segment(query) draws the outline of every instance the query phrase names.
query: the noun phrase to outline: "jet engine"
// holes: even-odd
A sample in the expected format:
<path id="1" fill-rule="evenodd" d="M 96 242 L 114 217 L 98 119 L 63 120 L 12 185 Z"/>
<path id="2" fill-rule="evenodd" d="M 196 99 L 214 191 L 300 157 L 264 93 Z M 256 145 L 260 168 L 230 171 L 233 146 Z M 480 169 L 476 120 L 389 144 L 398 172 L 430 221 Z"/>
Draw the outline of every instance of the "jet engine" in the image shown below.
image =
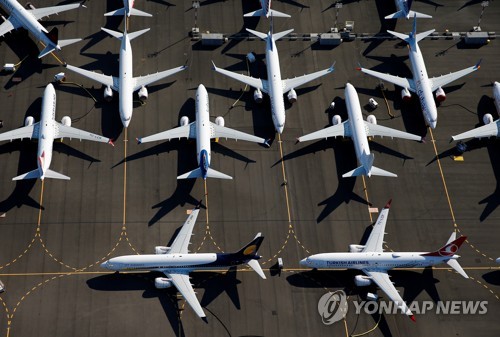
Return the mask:
<path id="1" fill-rule="evenodd" d="M 186 116 L 182 116 L 179 123 L 180 126 L 185 126 L 189 124 L 189 118 Z"/>
<path id="2" fill-rule="evenodd" d="M 224 126 L 225 124 L 224 118 L 222 116 L 218 116 L 215 120 L 215 123 L 220 126 Z"/>
<path id="3" fill-rule="evenodd" d="M 355 253 L 362 252 L 362 251 L 365 247 L 365 245 L 350 244 L 349 247 L 349 252 L 351 253 Z"/>
<path id="4" fill-rule="evenodd" d="M 489 124 L 493 122 L 493 118 L 491 114 L 485 114 L 483 117 L 483 123 L 486 124 L 484 125 Z"/>
<path id="5" fill-rule="evenodd" d="M 373 115 L 368 115 L 367 118 L 367 122 L 373 124 L 377 125 L 375 124 L 377 124 L 377 120 L 375 116 Z"/>
<path id="6" fill-rule="evenodd" d="M 258 89 L 255 89 L 253 97 L 255 102 L 257 103 L 261 103 L 263 100 L 263 95 L 260 89 L 256 88 Z"/>
<path id="7" fill-rule="evenodd" d="M 169 253 L 171 249 L 170 247 L 162 246 L 156 246 L 155 249 L 155 253 L 156 255 L 167 254 Z"/>
<path id="8" fill-rule="evenodd" d="M 66 126 L 71 126 L 71 118 L 69 116 L 65 116 L 61 119 L 61 123 Z"/>
<path id="9" fill-rule="evenodd" d="M 142 86 L 138 92 L 139 99 L 142 101 L 146 101 L 148 98 L 148 92 L 146 88 L 147 87 Z"/>
<path id="10" fill-rule="evenodd" d="M 436 91 L 435 94 L 436 99 L 438 102 L 442 102 L 445 101 L 446 97 L 446 95 L 444 91 L 440 86 Z"/>
<path id="11" fill-rule="evenodd" d="M 163 277 L 157 277 L 159 278 L 155 278 L 154 284 L 157 289 L 165 289 L 170 287 L 173 285 L 171 279 Z"/>
<path id="12" fill-rule="evenodd" d="M 25 126 L 29 126 L 33 125 L 34 121 L 34 118 L 31 116 L 27 116 L 24 123 Z"/>
<path id="13" fill-rule="evenodd" d="M 356 275 L 354 279 L 354 281 L 355 285 L 359 287 L 368 286 L 372 283 L 371 279 L 369 277 L 361 275 Z M 155 282 L 156 284 L 156 279 Z"/>
<path id="14" fill-rule="evenodd" d="M 337 125 L 342 123 L 342 120 L 340 116 L 338 115 L 334 115 L 332 118 L 332 125 Z"/>
<path id="15" fill-rule="evenodd" d="M 287 97 L 288 101 L 293 104 L 294 103 L 297 101 L 297 95 L 296 91 L 293 88 L 288 92 Z"/>
<path id="16" fill-rule="evenodd" d="M 403 88 L 401 92 L 401 96 L 402 100 L 406 102 L 411 100 L 411 94 L 409 90 L 407 89 L 409 88 Z"/>
<path id="17" fill-rule="evenodd" d="M 113 96 L 113 92 L 110 86 L 106 86 L 104 89 L 104 99 L 109 102 L 110 101 L 111 101 Z"/>

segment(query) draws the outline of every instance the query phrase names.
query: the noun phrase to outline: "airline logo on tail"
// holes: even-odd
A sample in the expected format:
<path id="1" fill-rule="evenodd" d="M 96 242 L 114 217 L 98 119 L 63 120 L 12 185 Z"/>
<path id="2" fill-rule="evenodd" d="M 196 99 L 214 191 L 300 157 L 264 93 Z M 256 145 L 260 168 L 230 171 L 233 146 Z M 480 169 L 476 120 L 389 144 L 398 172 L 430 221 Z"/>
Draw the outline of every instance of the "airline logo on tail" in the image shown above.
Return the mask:
<path id="1" fill-rule="evenodd" d="M 455 254 L 463 243 L 467 238 L 466 236 L 462 236 L 457 239 L 449 243 L 441 248 L 437 251 L 429 253 L 423 254 L 421 255 L 424 256 L 434 256 L 451 257 Z"/>
<path id="2" fill-rule="evenodd" d="M 257 251 L 257 246 L 254 244 L 249 246 L 243 251 L 243 255 L 247 256 L 250 255 L 255 255 Z"/>

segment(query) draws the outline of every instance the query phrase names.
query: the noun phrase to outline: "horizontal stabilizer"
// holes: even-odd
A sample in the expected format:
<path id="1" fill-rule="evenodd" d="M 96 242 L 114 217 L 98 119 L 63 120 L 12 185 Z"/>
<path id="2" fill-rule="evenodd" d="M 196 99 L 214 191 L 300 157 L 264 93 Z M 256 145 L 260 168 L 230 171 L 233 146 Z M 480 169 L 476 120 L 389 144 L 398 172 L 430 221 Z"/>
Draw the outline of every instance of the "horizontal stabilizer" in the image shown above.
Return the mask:
<path id="1" fill-rule="evenodd" d="M 121 8 L 119 9 L 105 13 L 104 16 L 124 16 L 126 12 L 126 8 Z"/>
<path id="2" fill-rule="evenodd" d="M 371 175 L 381 176 L 392 177 L 397 177 L 397 175 L 388 171 L 378 168 L 379 167 L 372 166 L 371 171 Z"/>
<path id="3" fill-rule="evenodd" d="M 273 33 L 272 37 L 274 41 L 277 41 L 282 38 L 294 31 L 294 29 L 290 29 L 282 32 L 277 33 Z"/>
<path id="4" fill-rule="evenodd" d="M 266 277 L 259 263 L 258 264 L 258 260 L 251 260 L 246 264 L 255 271 L 261 278 L 266 279 Z"/>
<path id="5" fill-rule="evenodd" d="M 38 56 L 38 58 L 41 58 L 52 52 L 56 50 L 56 49 L 53 45 L 49 44 L 42 50 Z"/>
<path id="6" fill-rule="evenodd" d="M 77 38 L 75 39 L 71 39 L 59 40 L 58 45 L 62 48 L 69 45 L 73 44 L 82 40 L 81 38 Z"/>
<path id="7" fill-rule="evenodd" d="M 105 32 L 114 37 L 121 40 L 123 36 L 123 33 L 112 30 L 102 27 L 101 26 L 101 30 L 105 31 Z"/>
<path id="8" fill-rule="evenodd" d="M 18 176 L 13 178 L 12 180 L 21 180 L 36 179 L 41 178 L 40 172 L 39 168 L 29 172 Z M 60 179 L 65 180 L 70 180 L 70 177 L 64 175 L 49 169 L 45 172 L 44 178 Z"/>
<path id="9" fill-rule="evenodd" d="M 396 12 L 389 15 L 385 16 L 385 19 L 395 19 L 406 18 L 405 13 L 405 12 L 401 10 L 401 11 Z"/>
<path id="10" fill-rule="evenodd" d="M 258 37 L 263 40 L 266 40 L 267 39 L 267 35 L 264 33 L 260 32 L 250 29 L 247 28 L 246 30 L 250 33 Z"/>
<path id="11" fill-rule="evenodd" d="M 128 36 L 130 41 L 147 32 L 151 29 L 149 28 L 148 28 L 138 31 L 130 33 L 128 33 Z"/>
<path id="12" fill-rule="evenodd" d="M 418 12 L 417 12 L 410 10 L 409 15 L 409 17 L 424 18 L 432 18 L 432 16 L 430 15 L 425 14 Z"/>
<path id="13" fill-rule="evenodd" d="M 451 259 L 446 262 L 450 267 L 451 267 L 458 273 L 463 276 L 463 277 L 468 279 L 469 277 L 460 265 L 456 259 Z"/>
<path id="14" fill-rule="evenodd" d="M 148 13 L 138 10 L 134 8 L 131 8 L 129 15 L 130 16 L 131 15 L 147 17 L 152 17 L 152 15 Z M 124 16 L 126 13 L 126 8 L 122 8 L 117 10 L 106 13 L 104 16 Z"/>
<path id="15" fill-rule="evenodd" d="M 416 42 L 418 42 L 428 36 L 432 34 L 435 30 L 436 29 L 433 29 L 425 32 L 419 33 L 416 35 Z"/>
<path id="16" fill-rule="evenodd" d="M 177 179 L 181 179 L 204 178 L 203 175 L 201 168 L 196 169 L 181 175 L 177 177 Z M 210 168 L 209 168 L 207 172 L 207 173 L 206 177 L 210 178 L 227 179 L 232 179 L 232 177 L 217 171 Z"/>
<path id="17" fill-rule="evenodd" d="M 362 166 L 357 167 L 357 168 L 342 175 L 343 178 L 352 177 L 354 177 L 362 175 L 366 175 L 366 172 L 363 166 Z"/>
<path id="18" fill-rule="evenodd" d="M 264 9 L 259 9 L 259 10 L 252 12 L 251 12 L 244 14 L 244 17 L 255 17 L 266 16 L 266 12 Z M 287 18 L 291 17 L 291 16 L 285 13 L 271 9 L 270 8 L 269 13 L 267 16 L 268 17 L 272 15 L 274 17 L 287 17 Z"/>

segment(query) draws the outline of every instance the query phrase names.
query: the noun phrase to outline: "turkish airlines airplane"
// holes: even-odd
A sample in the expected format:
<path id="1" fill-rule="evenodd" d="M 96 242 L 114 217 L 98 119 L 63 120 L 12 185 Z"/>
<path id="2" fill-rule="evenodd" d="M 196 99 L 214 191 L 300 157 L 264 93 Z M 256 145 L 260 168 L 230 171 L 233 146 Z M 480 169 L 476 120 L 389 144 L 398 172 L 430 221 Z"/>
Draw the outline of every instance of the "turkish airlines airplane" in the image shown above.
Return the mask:
<path id="1" fill-rule="evenodd" d="M 411 5 L 413 1 L 414 0 L 394 0 L 397 10 L 398 11 L 385 17 L 385 19 L 395 19 L 404 18 L 409 19 L 410 17 L 423 18 L 432 18 L 432 16 L 425 14 L 417 12 L 411 10 Z"/>
<path id="2" fill-rule="evenodd" d="M 468 276 L 459 264 L 457 260 L 460 256 L 455 254 L 466 239 L 464 235 L 456 239 L 456 232 L 453 232 L 446 244 L 435 252 L 384 252 L 383 248 L 385 229 L 391 201 L 389 201 L 380 214 L 365 245 L 350 244 L 348 253 L 325 253 L 312 255 L 300 261 L 301 266 L 318 269 L 359 269 L 367 276 L 357 275 L 354 280 L 356 286 L 369 286 L 373 281 L 393 301 L 401 311 L 415 321 L 415 317 L 396 289 L 387 272 L 394 268 L 414 268 L 427 267 L 439 264 L 446 263 L 464 278 L 468 278 Z"/>
<path id="3" fill-rule="evenodd" d="M 147 100 L 148 96 L 148 92 L 146 86 L 167 77 L 177 73 L 187 68 L 186 66 L 182 66 L 168 70 L 144 76 L 133 77 L 133 56 L 130 41 L 150 30 L 149 28 L 128 34 L 126 30 L 122 33 L 104 28 L 101 29 L 117 39 L 121 40 L 119 64 L 119 76 L 110 76 L 90 71 L 70 65 L 66 65 L 67 69 L 105 85 L 104 94 L 104 98 L 111 101 L 113 94 L 112 89 L 118 91 L 119 95 L 119 111 L 121 120 L 124 127 L 127 128 L 130 122 L 133 111 L 133 92 L 138 91 L 139 98 L 143 101 Z"/>
<path id="4" fill-rule="evenodd" d="M 15 0 L 0 0 L 2 7 L 8 12 L 9 16 L 0 26 L 0 37 L 15 29 L 22 27 L 29 31 L 37 40 L 42 42 L 45 47 L 37 58 L 41 58 L 50 53 L 56 50 L 61 50 L 61 48 L 80 41 L 82 39 L 76 39 L 58 40 L 58 30 L 55 26 L 50 32 L 37 21 L 48 16 L 84 6 L 80 3 L 40 8 L 26 9 Z"/>
<path id="5" fill-rule="evenodd" d="M 111 140 L 105 137 L 71 127 L 71 118 L 65 115 L 60 122 L 55 121 L 56 101 L 56 94 L 52 84 L 48 84 L 44 91 L 42 102 L 41 118 L 40 122 L 34 123 L 34 117 L 28 116 L 25 120 L 25 126 L 18 129 L 0 134 L 0 141 L 20 139 L 38 139 L 37 162 L 38 168 L 34 170 L 16 177 L 12 180 L 34 179 L 39 178 L 42 180 L 49 178 L 69 180 L 71 178 L 49 169 L 52 159 L 53 145 L 54 139 L 73 138 L 113 144 Z"/>
<path id="6" fill-rule="evenodd" d="M 175 286 L 199 317 L 206 320 L 206 316 L 200 304 L 190 281 L 189 273 L 198 270 L 224 270 L 238 265 L 245 264 L 256 272 L 261 278 L 267 279 L 257 260 L 261 258 L 257 253 L 264 238 L 260 233 L 249 243 L 234 253 L 189 253 L 188 248 L 195 223 L 199 213 L 199 206 L 191 213 L 170 247 L 160 246 L 155 246 L 155 254 L 135 255 L 122 256 L 113 258 L 101 264 L 101 267 L 115 271 L 154 271 L 164 273 L 166 277 L 157 277 L 154 282 L 156 288 L 163 289 Z"/>
<path id="7" fill-rule="evenodd" d="M 332 120 L 333 126 L 309 134 L 298 138 L 299 142 L 339 136 L 352 138 L 357 158 L 361 165 L 357 168 L 343 175 L 342 177 L 352 177 L 362 175 L 368 176 L 375 175 L 393 177 L 397 177 L 397 175 L 374 166 L 373 167 L 374 155 L 371 153 L 367 137 L 376 136 L 406 139 L 420 141 L 422 137 L 379 125 L 377 125 L 377 121 L 375 115 L 369 115 L 364 122 L 358 95 L 354 87 L 348 82 L 345 88 L 345 99 L 348 115 L 348 120 L 342 122 L 341 117 L 337 115 L 333 116 Z"/>
<path id="8" fill-rule="evenodd" d="M 288 92 L 287 97 L 290 103 L 297 102 L 297 94 L 294 89 L 334 71 L 333 65 L 329 68 L 313 73 L 289 79 L 282 80 L 277 47 L 275 42 L 292 32 L 293 29 L 274 34 L 273 31 L 273 24 L 271 19 L 270 29 L 267 35 L 263 33 L 248 29 L 246 29 L 248 32 L 260 38 L 266 42 L 266 51 L 265 51 L 267 67 L 267 80 L 262 79 L 240 74 L 216 67 L 213 62 L 213 70 L 255 88 L 254 95 L 254 100 L 258 103 L 262 102 L 263 97 L 262 92 L 269 94 L 271 103 L 271 107 L 272 119 L 276 130 L 280 135 L 283 131 L 285 122 L 285 108 L 283 96 L 285 92 Z"/>
<path id="9" fill-rule="evenodd" d="M 446 99 L 446 95 L 442 87 L 480 68 L 480 62 L 473 66 L 456 72 L 437 77 L 429 78 L 427 72 L 422 54 L 418 45 L 418 42 L 433 33 L 435 29 L 416 34 L 416 16 L 414 19 L 413 31 L 408 35 L 387 30 L 389 33 L 407 42 L 409 51 L 409 56 L 412 68 L 413 78 L 404 78 L 375 71 L 363 68 L 357 68 L 362 72 L 380 79 L 394 84 L 403 88 L 401 92 L 402 100 L 407 101 L 411 99 L 410 91 L 418 95 L 423 114 L 427 125 L 434 129 L 437 124 L 437 108 L 432 93 L 435 92 L 436 101 L 441 102 Z"/>
<path id="10" fill-rule="evenodd" d="M 223 117 L 220 116 L 215 119 L 215 123 L 211 122 L 209 118 L 209 102 L 208 93 L 203 84 L 200 84 L 196 92 L 195 106 L 196 114 L 196 121 L 190 123 L 187 116 L 181 117 L 180 126 L 176 128 L 149 136 L 137 139 L 139 144 L 154 141 L 187 138 L 196 138 L 197 142 L 197 158 L 199 167 L 196 169 L 181 175 L 176 178 L 178 179 L 197 178 L 201 177 L 204 179 L 208 178 L 233 179 L 229 176 L 210 168 L 211 152 L 211 139 L 216 138 L 229 138 L 259 143 L 267 145 L 267 141 L 265 139 L 235 130 L 224 126 L 225 122 Z"/>
<path id="11" fill-rule="evenodd" d="M 122 16 L 127 15 L 125 16 L 130 17 L 131 15 L 147 17 L 152 17 L 152 15 L 148 13 L 133 8 L 134 4 L 134 0 L 123 0 L 124 7 L 120 9 L 106 13 L 104 16 Z"/>
<path id="12" fill-rule="evenodd" d="M 249 17 L 264 16 L 269 19 L 270 16 L 277 17 L 287 17 L 287 18 L 291 17 L 290 15 L 271 9 L 271 0 L 260 0 L 260 3 L 262 8 L 259 10 L 252 12 L 244 14 L 244 17 Z"/>
<path id="13" fill-rule="evenodd" d="M 483 121 L 485 125 L 469 131 L 460 134 L 452 137 L 453 140 L 461 140 L 474 137 L 477 138 L 500 137 L 500 118 L 493 122 L 493 116 L 488 113 L 483 116 Z M 493 94 L 495 106 L 498 114 L 500 114 L 500 82 L 495 81 L 493 85 Z"/>

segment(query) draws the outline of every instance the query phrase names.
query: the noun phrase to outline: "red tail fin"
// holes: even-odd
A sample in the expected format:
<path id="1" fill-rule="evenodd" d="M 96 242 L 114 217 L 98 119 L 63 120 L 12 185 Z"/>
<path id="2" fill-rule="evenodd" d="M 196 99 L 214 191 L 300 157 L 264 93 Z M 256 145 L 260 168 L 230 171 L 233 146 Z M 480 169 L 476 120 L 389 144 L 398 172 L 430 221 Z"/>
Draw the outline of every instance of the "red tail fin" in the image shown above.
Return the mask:
<path id="1" fill-rule="evenodd" d="M 463 243 L 467 238 L 466 236 L 462 236 L 457 239 L 449 243 L 442 247 L 437 251 L 423 254 L 420 255 L 424 256 L 434 256 L 451 257 L 455 254 Z"/>

